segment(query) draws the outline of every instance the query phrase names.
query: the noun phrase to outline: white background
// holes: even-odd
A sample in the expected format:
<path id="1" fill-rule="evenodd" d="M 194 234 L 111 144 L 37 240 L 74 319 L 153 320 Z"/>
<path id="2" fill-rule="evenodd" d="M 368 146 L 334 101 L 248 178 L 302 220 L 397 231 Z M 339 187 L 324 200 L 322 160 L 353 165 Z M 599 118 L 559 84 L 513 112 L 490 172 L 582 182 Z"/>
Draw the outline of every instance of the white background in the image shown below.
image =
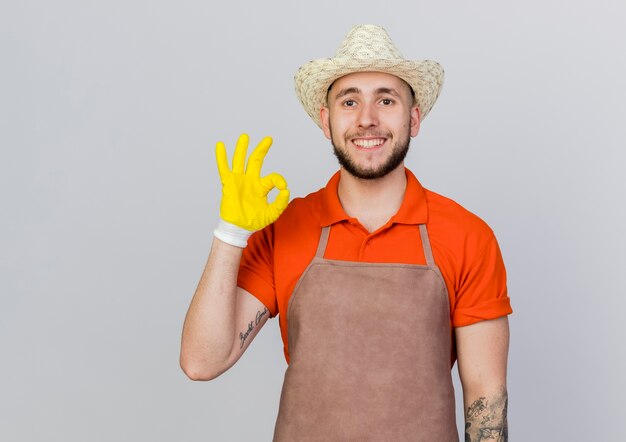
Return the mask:
<path id="1" fill-rule="evenodd" d="M 487 221 L 498 237 L 507 266 L 513 307 L 509 378 L 509 422 L 512 441 L 619 441 L 623 434 L 624 311 L 625 225 L 626 67 L 626 7 L 623 1 L 574 1 L 376 2 L 369 0 L 294 2 L 106 1 L 2 1 L 0 9 L 0 439 L 4 441 L 232 441 L 271 439 L 285 364 L 276 319 L 268 323 L 242 360 L 230 371 L 211 383 L 191 383 L 177 366 L 182 321 L 206 259 L 217 220 L 220 191 L 213 153 L 214 141 L 223 140 L 231 150 L 239 133 L 247 131 L 255 141 L 268 134 L 276 139 L 263 171 L 278 171 L 288 179 L 293 196 L 302 196 L 324 185 L 337 166 L 326 138 L 304 113 L 293 91 L 293 74 L 306 60 L 331 56 L 352 25 L 371 22 L 385 27 L 406 58 L 439 60 L 447 72 L 443 93 L 412 144 L 407 163 L 426 187 L 454 199 Z"/>

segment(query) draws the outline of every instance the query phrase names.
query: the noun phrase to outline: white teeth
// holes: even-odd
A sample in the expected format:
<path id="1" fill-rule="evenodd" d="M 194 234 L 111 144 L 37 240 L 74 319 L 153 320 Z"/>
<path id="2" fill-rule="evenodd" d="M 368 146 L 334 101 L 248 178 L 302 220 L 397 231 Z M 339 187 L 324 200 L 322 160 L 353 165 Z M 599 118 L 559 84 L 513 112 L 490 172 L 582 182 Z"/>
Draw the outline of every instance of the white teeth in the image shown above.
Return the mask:
<path id="1" fill-rule="evenodd" d="M 358 146 L 364 148 L 370 148 L 378 146 L 384 143 L 384 139 L 372 139 L 368 140 L 356 139 L 357 140 L 353 140 L 353 143 Z"/>

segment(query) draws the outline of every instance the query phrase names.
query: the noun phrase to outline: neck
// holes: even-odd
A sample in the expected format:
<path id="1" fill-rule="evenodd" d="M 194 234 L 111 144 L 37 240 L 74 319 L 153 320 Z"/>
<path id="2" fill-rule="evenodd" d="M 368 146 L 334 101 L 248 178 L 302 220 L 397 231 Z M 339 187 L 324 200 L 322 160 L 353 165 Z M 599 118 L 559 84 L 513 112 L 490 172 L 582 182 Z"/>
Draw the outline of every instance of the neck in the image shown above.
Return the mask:
<path id="1" fill-rule="evenodd" d="M 381 178 L 373 180 L 365 180 L 354 177 L 342 168 L 340 172 L 340 180 L 338 188 L 338 197 L 346 213 L 351 217 L 357 219 L 368 231 L 372 232 L 385 225 L 390 218 L 398 212 L 403 200 L 407 183 L 404 165 L 402 164 L 388 174 Z"/>

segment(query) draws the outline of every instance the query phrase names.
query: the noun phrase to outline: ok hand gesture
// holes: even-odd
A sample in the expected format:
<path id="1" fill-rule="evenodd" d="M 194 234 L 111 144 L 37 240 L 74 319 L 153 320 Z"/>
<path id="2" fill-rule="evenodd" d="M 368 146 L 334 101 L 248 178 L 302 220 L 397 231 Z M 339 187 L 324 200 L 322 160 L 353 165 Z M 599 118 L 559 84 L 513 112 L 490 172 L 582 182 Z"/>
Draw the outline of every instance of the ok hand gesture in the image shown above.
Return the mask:
<path id="1" fill-rule="evenodd" d="M 274 222 L 285 209 L 289 201 L 289 192 L 286 181 L 281 175 L 274 173 L 261 177 L 261 170 L 264 159 L 272 143 L 272 138 L 264 137 L 251 154 L 246 167 L 245 163 L 249 141 L 248 135 L 242 133 L 237 143 L 233 157 L 232 168 L 229 168 L 226 148 L 223 142 L 217 142 L 216 147 L 216 160 L 222 186 L 222 197 L 220 209 L 220 216 L 225 222 L 250 232 L 257 231 Z M 277 188 L 279 192 L 274 202 L 268 202 L 267 195 L 273 188 Z"/>

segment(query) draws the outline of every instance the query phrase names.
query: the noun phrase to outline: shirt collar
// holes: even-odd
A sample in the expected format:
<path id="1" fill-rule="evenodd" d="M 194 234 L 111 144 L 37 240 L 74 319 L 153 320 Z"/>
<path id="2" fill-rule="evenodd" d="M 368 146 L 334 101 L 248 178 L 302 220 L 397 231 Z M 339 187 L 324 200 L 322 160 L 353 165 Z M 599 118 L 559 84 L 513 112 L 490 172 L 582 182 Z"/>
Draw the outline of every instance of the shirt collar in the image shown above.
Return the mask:
<path id="1" fill-rule="evenodd" d="M 397 213 L 392 217 L 391 221 L 395 223 L 408 224 L 425 224 L 428 220 L 428 211 L 425 190 L 411 171 L 405 168 L 407 180 L 407 185 L 403 201 L 401 206 Z M 320 219 L 320 226 L 325 227 L 349 219 L 349 217 L 345 212 L 338 198 L 338 187 L 340 179 L 340 172 L 338 171 L 331 177 L 323 191 L 322 204 L 322 213 Z"/>

